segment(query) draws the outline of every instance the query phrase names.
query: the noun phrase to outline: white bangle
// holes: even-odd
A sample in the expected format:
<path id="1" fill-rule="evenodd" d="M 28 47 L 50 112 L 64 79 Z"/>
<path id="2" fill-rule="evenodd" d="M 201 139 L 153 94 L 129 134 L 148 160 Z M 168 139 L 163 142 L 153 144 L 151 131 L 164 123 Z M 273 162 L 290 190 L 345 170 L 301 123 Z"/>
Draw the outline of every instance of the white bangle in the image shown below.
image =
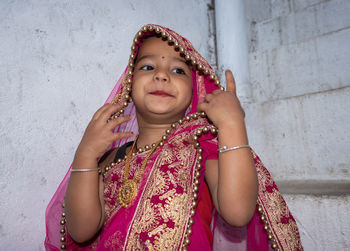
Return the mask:
<path id="1" fill-rule="evenodd" d="M 242 148 L 250 148 L 250 146 L 248 145 L 239 145 L 241 146 L 236 146 L 228 148 L 227 146 L 222 146 L 224 147 L 219 148 L 219 152 L 221 153 L 233 150 L 236 150 Z"/>
<path id="2" fill-rule="evenodd" d="M 92 168 L 90 169 L 71 169 L 71 172 L 85 172 L 96 171 L 100 172 L 100 168 Z"/>

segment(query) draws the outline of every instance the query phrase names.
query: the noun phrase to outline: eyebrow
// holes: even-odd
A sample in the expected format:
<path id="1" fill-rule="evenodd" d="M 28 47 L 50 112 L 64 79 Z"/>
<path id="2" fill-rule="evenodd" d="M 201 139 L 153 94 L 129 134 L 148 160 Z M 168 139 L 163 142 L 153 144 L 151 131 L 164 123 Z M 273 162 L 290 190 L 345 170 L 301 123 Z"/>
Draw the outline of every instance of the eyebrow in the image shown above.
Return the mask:
<path id="1" fill-rule="evenodd" d="M 151 58 L 151 59 L 157 57 L 156 55 L 145 55 L 139 58 L 137 58 L 137 61 L 136 59 L 135 64 L 144 59 Z M 187 63 L 184 59 L 176 57 L 171 57 L 171 59 L 173 59 L 177 61 L 181 62 L 185 64 L 187 64 Z"/>

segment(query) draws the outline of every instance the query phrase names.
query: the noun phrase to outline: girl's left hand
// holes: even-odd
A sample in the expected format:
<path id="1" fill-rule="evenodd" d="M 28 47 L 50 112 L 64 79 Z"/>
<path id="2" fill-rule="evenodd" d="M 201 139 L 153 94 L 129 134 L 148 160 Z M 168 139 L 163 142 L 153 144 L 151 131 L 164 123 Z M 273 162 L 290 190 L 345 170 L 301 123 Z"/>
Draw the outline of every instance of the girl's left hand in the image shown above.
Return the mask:
<path id="1" fill-rule="evenodd" d="M 205 102 L 199 104 L 197 108 L 198 111 L 204 111 L 217 128 L 220 128 L 225 125 L 234 125 L 238 123 L 244 123 L 244 119 L 245 113 L 236 94 L 236 86 L 234 78 L 232 73 L 230 70 L 226 70 L 225 73 L 227 87 L 226 91 L 216 90 L 211 93 L 205 96 Z"/>

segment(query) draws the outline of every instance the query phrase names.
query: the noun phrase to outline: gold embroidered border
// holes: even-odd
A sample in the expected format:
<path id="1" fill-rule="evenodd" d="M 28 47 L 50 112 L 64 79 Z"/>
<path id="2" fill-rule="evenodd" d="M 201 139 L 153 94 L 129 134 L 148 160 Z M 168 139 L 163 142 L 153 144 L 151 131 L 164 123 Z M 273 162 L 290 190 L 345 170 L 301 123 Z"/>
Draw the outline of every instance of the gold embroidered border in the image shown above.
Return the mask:
<path id="1" fill-rule="evenodd" d="M 191 143 L 184 145 L 183 142 L 188 142 L 192 135 L 188 132 L 184 132 L 176 135 L 170 139 L 164 146 L 154 165 L 154 169 L 148 183 L 144 189 L 144 193 L 138 207 L 127 238 L 126 250 L 135 250 L 135 247 L 146 247 L 150 250 L 178 250 L 182 242 L 187 225 L 188 215 L 192 200 L 192 181 L 194 164 L 196 161 L 196 151 Z M 178 151 L 171 151 L 175 148 L 182 149 L 180 155 Z"/>

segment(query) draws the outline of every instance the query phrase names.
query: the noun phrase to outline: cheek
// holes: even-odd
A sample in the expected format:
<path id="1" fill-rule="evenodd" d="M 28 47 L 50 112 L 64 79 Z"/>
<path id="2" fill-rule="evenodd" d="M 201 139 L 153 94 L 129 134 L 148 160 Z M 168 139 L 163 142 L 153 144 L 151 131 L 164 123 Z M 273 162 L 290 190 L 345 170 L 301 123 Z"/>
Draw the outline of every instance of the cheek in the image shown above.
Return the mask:
<path id="1" fill-rule="evenodd" d="M 183 102 L 187 105 L 189 105 L 190 104 L 192 100 L 192 96 L 193 92 L 192 90 L 192 86 L 191 86 L 185 85 L 187 86 L 183 86 L 182 91 L 182 102 Z"/>
<path id="2" fill-rule="evenodd" d="M 141 98 L 142 96 L 140 92 L 139 88 L 135 88 L 134 84 L 132 87 L 131 94 L 131 96 L 132 100 L 135 105 L 139 104 L 141 102 Z"/>
<path id="3" fill-rule="evenodd" d="M 192 100 L 193 93 L 192 78 L 191 80 L 186 82 L 185 88 L 186 92 L 186 97 L 187 95 L 188 99 Z"/>
<path id="4" fill-rule="evenodd" d="M 133 82 L 131 87 L 132 91 L 131 90 L 131 95 L 133 99 L 141 96 L 139 95 L 142 95 L 143 91 L 143 87 L 141 79 L 137 77 L 134 77 Z"/>

